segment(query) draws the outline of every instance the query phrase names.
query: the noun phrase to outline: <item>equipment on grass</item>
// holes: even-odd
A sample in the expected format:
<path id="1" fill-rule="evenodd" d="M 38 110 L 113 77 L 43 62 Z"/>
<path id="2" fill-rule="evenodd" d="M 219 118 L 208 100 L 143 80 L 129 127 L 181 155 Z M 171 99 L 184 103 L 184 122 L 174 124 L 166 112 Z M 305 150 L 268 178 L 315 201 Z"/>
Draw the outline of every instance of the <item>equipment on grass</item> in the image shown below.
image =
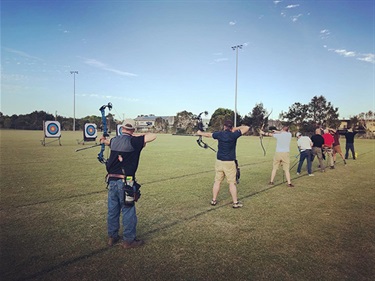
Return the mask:
<path id="1" fill-rule="evenodd" d="M 44 146 L 47 144 L 45 140 L 47 138 L 57 138 L 49 143 L 56 141 L 58 141 L 60 146 L 61 146 L 60 137 L 61 139 L 61 127 L 59 122 L 57 121 L 43 121 L 44 138 L 41 140 L 41 144 Z"/>

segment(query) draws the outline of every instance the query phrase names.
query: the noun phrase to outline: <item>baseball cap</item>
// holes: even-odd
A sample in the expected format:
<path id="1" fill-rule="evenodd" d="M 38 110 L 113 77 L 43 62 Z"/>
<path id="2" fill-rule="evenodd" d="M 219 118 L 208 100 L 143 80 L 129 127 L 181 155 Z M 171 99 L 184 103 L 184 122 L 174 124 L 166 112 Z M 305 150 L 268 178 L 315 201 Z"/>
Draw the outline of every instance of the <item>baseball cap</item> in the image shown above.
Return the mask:
<path id="1" fill-rule="evenodd" d="M 233 122 L 231 120 L 227 120 L 224 122 L 224 126 L 226 126 L 228 128 L 232 128 L 233 126 Z"/>
<path id="2" fill-rule="evenodd" d="M 296 137 L 302 136 L 303 135 L 299 132 L 297 132 L 296 135 Z"/>
<path id="3" fill-rule="evenodd" d="M 135 124 L 134 120 L 130 119 L 125 119 L 123 123 L 122 122 L 122 127 L 128 130 L 135 130 Z"/>

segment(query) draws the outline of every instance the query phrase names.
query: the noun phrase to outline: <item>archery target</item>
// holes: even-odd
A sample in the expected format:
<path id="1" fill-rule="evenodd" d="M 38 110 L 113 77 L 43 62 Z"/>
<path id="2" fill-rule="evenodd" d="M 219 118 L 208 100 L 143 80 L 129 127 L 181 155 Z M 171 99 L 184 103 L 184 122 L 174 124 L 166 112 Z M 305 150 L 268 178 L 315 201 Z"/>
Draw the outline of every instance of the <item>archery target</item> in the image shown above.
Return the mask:
<path id="1" fill-rule="evenodd" d="M 96 139 L 97 135 L 97 125 L 93 123 L 85 123 L 84 128 L 84 137 L 87 139 Z"/>
<path id="2" fill-rule="evenodd" d="M 122 124 L 117 124 L 116 136 L 122 135 Z"/>
<path id="3" fill-rule="evenodd" d="M 60 123 L 57 121 L 45 121 L 44 124 L 45 137 L 50 138 L 59 138 L 61 135 L 61 130 Z"/>

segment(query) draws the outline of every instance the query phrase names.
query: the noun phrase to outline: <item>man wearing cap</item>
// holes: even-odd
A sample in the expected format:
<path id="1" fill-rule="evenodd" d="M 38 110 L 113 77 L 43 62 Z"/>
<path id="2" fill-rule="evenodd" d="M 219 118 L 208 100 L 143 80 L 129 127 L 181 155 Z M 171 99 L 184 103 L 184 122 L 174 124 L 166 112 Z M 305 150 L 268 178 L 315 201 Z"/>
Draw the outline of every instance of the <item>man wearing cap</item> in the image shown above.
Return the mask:
<path id="1" fill-rule="evenodd" d="M 229 120 L 224 122 L 224 130 L 215 132 L 213 133 L 198 131 L 197 134 L 204 137 L 213 138 L 218 140 L 218 146 L 217 159 L 215 163 L 215 180 L 212 191 L 213 192 L 213 196 L 211 201 L 211 205 L 214 206 L 217 204 L 217 198 L 220 188 L 221 183 L 224 179 L 226 177 L 233 203 L 232 206 L 234 208 L 239 208 L 244 205 L 238 201 L 236 183 L 236 174 L 237 172 L 235 160 L 236 160 L 236 151 L 237 139 L 242 135 L 249 131 L 249 127 L 244 125 L 237 127 L 233 127 L 233 122 Z"/>
<path id="2" fill-rule="evenodd" d="M 301 169 L 304 161 L 306 158 L 307 163 L 307 167 L 308 175 L 310 176 L 314 176 L 314 174 L 312 174 L 312 161 L 311 163 L 312 157 L 312 149 L 313 143 L 309 137 L 308 136 L 304 136 L 299 132 L 298 131 L 296 135 L 297 139 L 297 144 L 300 152 L 300 156 L 299 163 L 297 169 L 297 175 L 301 174 Z"/>
<path id="3" fill-rule="evenodd" d="M 291 182 L 290 172 L 289 170 L 290 162 L 290 158 L 289 154 L 290 150 L 290 143 L 293 135 L 289 131 L 289 127 L 284 125 L 281 131 L 273 131 L 273 133 L 266 133 L 260 129 L 261 134 L 269 136 L 272 136 L 277 139 L 276 150 L 273 161 L 273 167 L 271 175 L 271 179 L 268 185 L 274 185 L 274 180 L 277 171 L 280 165 L 282 165 L 289 188 L 294 186 Z"/>
<path id="4" fill-rule="evenodd" d="M 108 206 L 107 227 L 109 240 L 108 241 L 108 246 L 111 246 L 120 240 L 119 232 L 120 226 L 120 216 L 122 213 L 122 223 L 123 227 L 122 248 L 135 248 L 143 245 L 144 241 L 136 239 L 136 233 L 137 219 L 135 203 L 140 196 L 139 190 L 140 186 L 136 181 L 136 173 L 139 163 L 140 155 L 142 150 L 148 142 L 153 142 L 156 138 L 156 134 L 140 134 L 134 135 L 135 128 L 134 121 L 130 119 L 123 122 L 122 129 L 122 135 L 119 135 L 109 140 L 103 137 L 99 140 L 103 143 L 110 146 L 111 152 L 108 160 L 106 164 L 108 187 Z"/>

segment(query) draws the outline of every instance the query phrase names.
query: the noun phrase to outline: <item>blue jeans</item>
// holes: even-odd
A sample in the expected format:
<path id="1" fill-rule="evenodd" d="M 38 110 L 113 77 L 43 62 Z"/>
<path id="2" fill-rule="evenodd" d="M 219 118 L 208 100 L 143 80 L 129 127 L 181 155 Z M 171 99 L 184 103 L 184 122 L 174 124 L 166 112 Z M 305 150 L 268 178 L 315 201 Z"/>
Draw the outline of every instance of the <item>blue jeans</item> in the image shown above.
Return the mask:
<path id="1" fill-rule="evenodd" d="M 349 154 L 349 150 L 351 151 L 353 159 L 357 158 L 355 156 L 354 143 L 346 143 L 346 150 L 345 159 L 348 159 Z"/>
<path id="2" fill-rule="evenodd" d="M 136 231 L 137 219 L 135 205 L 131 207 L 125 207 L 124 202 L 124 192 L 123 188 L 124 184 L 121 179 L 118 180 L 110 180 L 108 188 L 108 214 L 107 218 L 108 232 L 108 237 L 117 237 L 120 227 L 119 223 L 121 212 L 122 214 L 123 236 L 123 240 L 127 242 L 132 242 L 136 237 Z"/>
<path id="3" fill-rule="evenodd" d="M 300 154 L 300 158 L 297 170 L 297 173 L 300 173 L 301 171 L 302 166 L 305 159 L 307 160 L 307 166 L 308 174 L 312 174 L 312 150 L 310 149 L 309 149 L 302 151 Z"/>

